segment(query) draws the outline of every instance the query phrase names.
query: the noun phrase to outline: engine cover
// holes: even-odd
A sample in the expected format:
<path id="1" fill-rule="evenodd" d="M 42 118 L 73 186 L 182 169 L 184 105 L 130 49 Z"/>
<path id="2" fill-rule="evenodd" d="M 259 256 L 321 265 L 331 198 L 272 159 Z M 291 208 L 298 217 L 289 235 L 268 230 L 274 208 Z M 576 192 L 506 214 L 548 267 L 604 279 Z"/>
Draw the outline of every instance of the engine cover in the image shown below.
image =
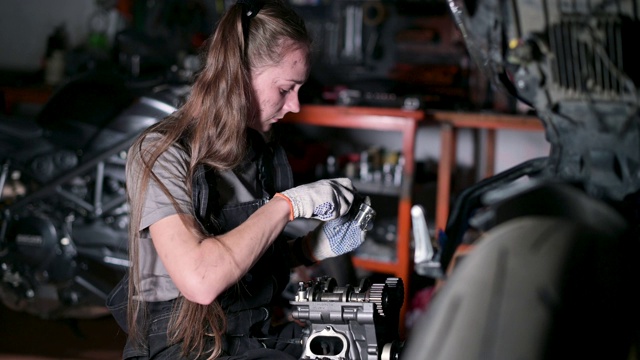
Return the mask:
<path id="1" fill-rule="evenodd" d="M 73 276 L 73 259 L 77 253 L 69 237 L 64 234 L 61 223 L 56 225 L 53 219 L 43 215 L 37 216 L 28 216 L 15 221 L 10 228 L 9 245 L 17 259 L 25 265 L 37 272 L 46 272 L 47 277 L 51 280 L 58 281 L 66 280 Z"/>

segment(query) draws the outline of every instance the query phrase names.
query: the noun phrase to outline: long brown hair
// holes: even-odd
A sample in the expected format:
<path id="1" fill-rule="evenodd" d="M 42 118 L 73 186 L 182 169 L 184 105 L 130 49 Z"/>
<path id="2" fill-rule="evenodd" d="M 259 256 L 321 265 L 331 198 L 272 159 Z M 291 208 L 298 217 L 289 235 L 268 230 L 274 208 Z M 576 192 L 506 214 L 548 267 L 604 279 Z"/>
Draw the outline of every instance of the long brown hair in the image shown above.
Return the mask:
<path id="1" fill-rule="evenodd" d="M 198 164 L 206 164 L 218 170 L 232 169 L 242 161 L 246 148 L 246 128 L 250 121 L 259 115 L 251 84 L 251 70 L 278 64 L 288 52 L 298 49 L 306 50 L 309 62 L 311 41 L 302 19 L 282 0 L 266 1 L 255 17 L 247 19 L 242 6 L 237 4 L 229 8 L 220 20 L 214 33 L 208 41 L 205 64 L 194 83 L 189 97 L 183 106 L 172 115 L 148 129 L 132 146 L 130 156 L 138 155 L 143 165 L 134 184 L 128 185 L 128 194 L 131 207 L 131 218 L 129 256 L 131 265 L 130 269 L 128 315 L 129 334 L 136 343 L 143 344 L 143 332 L 146 325 L 142 326 L 136 320 L 144 317 L 144 303 L 136 298 L 139 287 L 138 245 L 140 237 L 139 227 L 147 184 L 155 175 L 151 169 L 158 157 L 170 147 L 179 144 L 190 156 L 187 175 L 187 184 L 191 192 L 191 180 Z M 206 355 L 210 360 L 220 355 L 226 323 L 225 313 L 216 300 L 211 305 L 201 305 L 179 297 L 175 304 L 168 334 L 171 344 L 182 343 L 182 354 Z M 202 239 L 208 235 L 193 221 L 187 221 L 194 233 Z M 243 18 L 249 21 L 248 34 L 243 31 Z M 213 338 L 213 348 L 206 349 L 207 337 Z M 161 134 L 147 139 L 143 150 L 142 143 L 149 133 Z M 172 199 L 167 188 L 162 188 L 164 192 Z"/>

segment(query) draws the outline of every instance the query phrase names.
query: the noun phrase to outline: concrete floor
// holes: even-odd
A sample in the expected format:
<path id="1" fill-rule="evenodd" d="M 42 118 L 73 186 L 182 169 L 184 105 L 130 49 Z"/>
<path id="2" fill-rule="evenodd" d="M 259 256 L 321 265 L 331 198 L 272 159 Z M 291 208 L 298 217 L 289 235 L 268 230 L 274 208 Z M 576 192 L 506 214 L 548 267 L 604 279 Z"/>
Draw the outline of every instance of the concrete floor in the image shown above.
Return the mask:
<path id="1" fill-rule="evenodd" d="M 13 312 L 0 304 L 0 360 L 102 360 L 116 360 L 120 359 L 126 336 L 110 316 L 92 320 L 79 320 L 75 322 L 51 321 L 43 320 L 28 314 Z"/>

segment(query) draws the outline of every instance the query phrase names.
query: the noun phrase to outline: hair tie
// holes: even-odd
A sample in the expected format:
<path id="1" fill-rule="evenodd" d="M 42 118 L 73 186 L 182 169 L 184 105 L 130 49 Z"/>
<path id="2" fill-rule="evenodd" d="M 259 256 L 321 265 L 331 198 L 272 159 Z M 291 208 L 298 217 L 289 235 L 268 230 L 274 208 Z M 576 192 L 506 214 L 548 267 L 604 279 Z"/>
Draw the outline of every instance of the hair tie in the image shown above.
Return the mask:
<path id="1" fill-rule="evenodd" d="M 249 20 L 257 15 L 257 14 L 264 5 L 264 1 L 260 0 L 237 0 L 237 4 L 242 6 L 243 14 L 241 18 L 242 28 L 243 32 L 243 36 L 246 42 L 248 38 L 249 30 Z"/>
<path id="2" fill-rule="evenodd" d="M 238 0 L 236 4 L 240 4 L 243 8 L 243 14 L 249 18 L 251 18 L 255 17 L 260 10 L 264 5 L 265 2 L 260 0 Z"/>

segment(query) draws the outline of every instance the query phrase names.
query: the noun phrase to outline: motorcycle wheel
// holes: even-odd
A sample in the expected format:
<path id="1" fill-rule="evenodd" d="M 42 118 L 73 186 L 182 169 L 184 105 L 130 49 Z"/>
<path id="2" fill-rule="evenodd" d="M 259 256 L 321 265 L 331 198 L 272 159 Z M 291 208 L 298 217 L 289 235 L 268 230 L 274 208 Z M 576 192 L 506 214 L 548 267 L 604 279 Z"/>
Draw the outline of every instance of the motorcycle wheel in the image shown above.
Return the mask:
<path id="1" fill-rule="evenodd" d="M 411 330 L 401 359 L 453 360 L 458 359 L 533 359 L 586 358 L 627 359 L 634 358 L 632 349 L 637 321 L 637 299 L 632 289 L 636 272 L 629 265 L 633 251 L 622 238 L 612 231 L 604 233 L 591 227 L 552 217 L 531 216 L 513 219 L 494 228 L 485 235 L 475 249 L 458 265 L 425 314 Z"/>

